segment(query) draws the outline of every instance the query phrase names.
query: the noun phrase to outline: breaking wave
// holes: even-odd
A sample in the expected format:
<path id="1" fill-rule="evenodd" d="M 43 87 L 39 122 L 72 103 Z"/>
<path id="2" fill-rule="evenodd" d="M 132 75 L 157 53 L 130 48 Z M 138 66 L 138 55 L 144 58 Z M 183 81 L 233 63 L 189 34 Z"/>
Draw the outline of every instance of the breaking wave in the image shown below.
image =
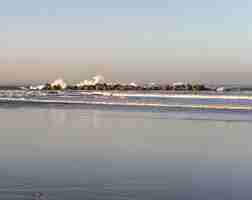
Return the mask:
<path id="1" fill-rule="evenodd" d="M 237 99 L 237 100 L 241 99 L 248 100 L 252 100 L 252 96 L 250 95 L 244 96 L 246 95 L 223 95 L 209 94 L 211 95 L 205 94 L 156 94 L 132 93 L 124 93 L 102 92 L 93 92 L 90 94 L 94 94 L 108 96 L 127 97 L 154 98 L 175 98 L 194 99 L 235 99 L 233 100 Z"/>
<path id="2" fill-rule="evenodd" d="M 219 94 L 215 93 L 211 94 L 192 94 L 170 93 L 144 93 L 130 92 L 90 91 L 55 91 L 51 92 L 47 91 L 24 91 L 20 90 L 12 91 L 0 91 L 0 107 L 2 103 L 19 103 L 17 102 L 28 104 L 76 104 L 94 105 L 113 106 L 142 107 L 151 108 L 161 108 L 167 109 L 171 108 L 190 109 L 201 109 L 224 110 L 239 110 L 252 111 L 252 95 L 230 94 Z"/>
<path id="3" fill-rule="evenodd" d="M 217 105 L 195 104 L 168 104 L 158 103 L 136 102 L 126 102 L 108 101 L 104 101 L 98 100 L 100 101 L 89 100 L 91 101 L 83 100 L 69 100 L 63 99 L 65 100 L 55 99 L 39 99 L 27 98 L 29 99 L 23 98 L 12 98 L 0 97 L 0 102 L 4 102 L 13 103 L 18 102 L 25 103 L 30 104 L 28 103 L 49 104 L 79 104 L 92 105 L 117 106 L 138 107 L 162 108 L 167 108 L 167 109 L 171 108 L 192 109 L 203 109 L 224 110 L 244 110 L 251 111 L 252 109 L 252 105 L 250 106 L 236 105 Z"/>

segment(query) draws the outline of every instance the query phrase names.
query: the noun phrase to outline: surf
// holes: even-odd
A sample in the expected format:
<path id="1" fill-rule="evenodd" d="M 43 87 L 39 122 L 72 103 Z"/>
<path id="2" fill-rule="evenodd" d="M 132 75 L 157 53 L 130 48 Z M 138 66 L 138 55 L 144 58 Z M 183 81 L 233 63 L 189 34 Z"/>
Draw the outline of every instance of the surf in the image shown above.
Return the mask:
<path id="1" fill-rule="evenodd" d="M 70 100 L 50 99 L 38 99 L 28 98 L 30 99 L 24 98 L 0 98 L 0 102 L 11 103 L 20 102 L 30 104 L 28 103 L 47 104 L 77 104 L 81 105 L 82 104 L 89 105 L 93 105 L 114 106 L 118 106 L 139 107 L 160 108 L 165 108 L 170 109 L 168 108 L 195 109 L 202 109 L 223 110 L 243 110 L 250 111 L 252 110 L 252 106 L 226 105 L 215 105 L 195 104 L 169 104 L 155 103 L 135 102 L 125 102 L 105 101 L 97 101 L 91 100 L 93 101 L 79 100 Z"/>

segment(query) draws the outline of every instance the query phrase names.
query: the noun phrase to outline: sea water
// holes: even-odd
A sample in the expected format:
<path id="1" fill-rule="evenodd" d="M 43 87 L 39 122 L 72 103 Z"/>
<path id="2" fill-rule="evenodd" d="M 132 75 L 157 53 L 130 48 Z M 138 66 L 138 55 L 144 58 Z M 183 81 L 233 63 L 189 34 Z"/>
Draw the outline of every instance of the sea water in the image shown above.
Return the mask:
<path id="1" fill-rule="evenodd" d="M 115 200 L 190 199 L 251 199 L 252 168 L 252 111 L 242 108 L 249 108 L 251 103 L 249 98 L 240 99 L 216 98 L 177 98 L 135 97 L 117 97 L 112 95 L 64 93 L 51 94 L 47 93 L 40 94 L 3 91 L 1 96 L 0 107 L 0 200 L 13 200 L 46 199 L 53 200 L 74 199 L 78 200 L 87 199 Z M 177 105 L 213 105 L 210 107 L 182 107 Z M 231 109 L 238 106 L 242 109 Z"/>

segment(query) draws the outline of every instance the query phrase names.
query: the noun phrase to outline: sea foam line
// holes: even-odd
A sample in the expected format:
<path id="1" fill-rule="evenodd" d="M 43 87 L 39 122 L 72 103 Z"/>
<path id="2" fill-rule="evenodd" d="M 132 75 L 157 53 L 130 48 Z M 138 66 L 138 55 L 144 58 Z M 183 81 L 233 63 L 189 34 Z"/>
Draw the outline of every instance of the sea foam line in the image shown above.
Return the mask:
<path id="1" fill-rule="evenodd" d="M 170 108 L 178 108 L 199 109 L 203 109 L 224 110 L 248 110 L 246 111 L 252 110 L 252 106 L 243 106 L 223 105 L 205 105 L 199 104 L 195 105 L 189 104 L 169 104 L 149 103 L 144 103 L 126 102 L 122 102 L 124 103 L 119 102 L 89 101 L 85 101 L 57 100 L 45 100 L 35 99 L 15 98 L 0 98 L 0 101 L 5 102 L 15 102 L 34 103 L 38 103 L 51 104 L 49 103 L 58 104 L 75 104 L 96 105 L 101 105 L 122 106 L 143 107 L 149 107 Z"/>
<path id="2" fill-rule="evenodd" d="M 241 100 L 252 100 L 252 96 L 248 96 L 228 95 L 211 95 L 193 94 L 147 94 L 139 93 L 133 94 L 127 93 L 123 93 L 115 92 L 117 93 L 111 92 L 93 92 L 89 94 L 94 94 L 107 96 L 124 97 L 134 97 L 159 98 L 182 98 L 187 99 L 185 98 L 196 99 L 222 99 Z"/>

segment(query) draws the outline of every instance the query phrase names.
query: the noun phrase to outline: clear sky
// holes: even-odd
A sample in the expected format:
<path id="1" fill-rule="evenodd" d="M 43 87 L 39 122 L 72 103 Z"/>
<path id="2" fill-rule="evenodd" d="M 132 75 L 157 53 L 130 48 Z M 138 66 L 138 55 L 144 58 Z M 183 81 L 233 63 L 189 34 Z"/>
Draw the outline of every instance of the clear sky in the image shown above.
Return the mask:
<path id="1" fill-rule="evenodd" d="M 107 79 L 129 81 L 159 81 L 163 80 L 172 81 L 199 81 L 209 83 L 252 83 L 252 59 L 250 55 L 252 47 L 252 1 L 246 0 L 213 0 L 209 1 L 197 0 L 129 0 L 125 1 L 113 0 L 45 0 L 41 1 L 31 0 L 0 0 L 0 83 L 23 83 L 42 82 L 61 77 L 71 82 L 89 78 L 96 74 L 104 74 Z"/>

